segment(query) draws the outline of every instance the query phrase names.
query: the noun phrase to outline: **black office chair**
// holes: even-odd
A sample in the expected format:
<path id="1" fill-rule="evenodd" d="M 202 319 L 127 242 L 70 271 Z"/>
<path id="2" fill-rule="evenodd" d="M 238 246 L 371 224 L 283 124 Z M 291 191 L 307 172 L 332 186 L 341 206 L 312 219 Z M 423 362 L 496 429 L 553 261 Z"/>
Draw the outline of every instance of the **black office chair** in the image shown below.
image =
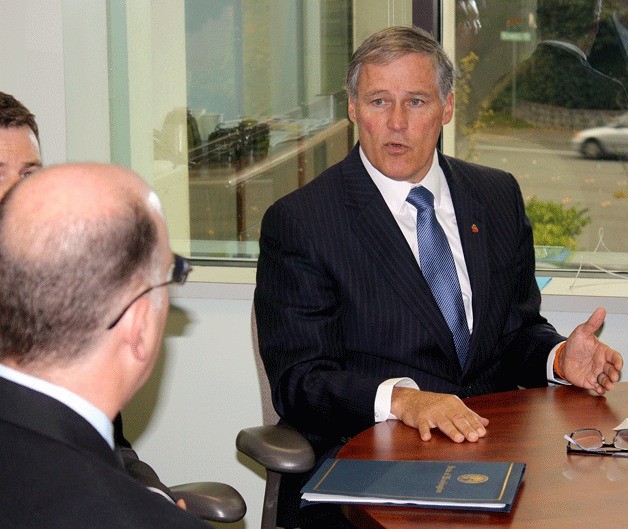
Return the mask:
<path id="1" fill-rule="evenodd" d="M 221 522 L 235 522 L 243 518 L 246 512 L 246 504 L 238 491 L 229 485 L 217 482 L 196 482 L 168 487 L 168 491 L 175 501 L 182 499 L 185 501 L 188 511 L 206 521 Z M 164 485 L 152 467 L 140 459 L 138 455 L 121 433 L 122 429 L 122 419 L 119 414 L 115 419 L 116 428 L 119 435 L 117 439 L 116 451 L 129 475 L 140 482 L 145 486 L 163 490 Z"/>
<path id="2" fill-rule="evenodd" d="M 174 486 L 170 489 L 176 499 L 184 499 L 188 511 L 206 521 L 219 522 L 235 522 L 241 520 L 246 513 L 246 505 L 244 500 L 237 490 L 227 484 L 216 482 L 197 482 Z"/>
<path id="3" fill-rule="evenodd" d="M 262 395 L 263 417 L 263 425 L 242 429 L 238 434 L 236 440 L 236 446 L 238 450 L 252 459 L 266 469 L 266 482 L 262 512 L 261 529 L 276 529 L 279 488 L 282 474 L 304 473 L 312 469 L 315 463 L 315 455 L 310 443 L 297 431 L 289 427 L 276 424 L 279 418 L 273 408 L 270 387 L 259 352 L 255 314 L 253 308 L 251 321 L 255 357 Z"/>

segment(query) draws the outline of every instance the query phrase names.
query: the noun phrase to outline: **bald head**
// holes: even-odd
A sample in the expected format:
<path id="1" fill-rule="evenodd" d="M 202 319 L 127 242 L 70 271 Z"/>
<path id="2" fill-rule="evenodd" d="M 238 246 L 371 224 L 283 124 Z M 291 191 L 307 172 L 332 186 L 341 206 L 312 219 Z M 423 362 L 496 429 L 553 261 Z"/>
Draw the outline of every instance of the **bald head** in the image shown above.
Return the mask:
<path id="1" fill-rule="evenodd" d="M 166 228 L 154 192 L 131 170 L 117 166 L 98 164 L 68 164 L 45 169 L 16 185 L 0 203 L 0 313 L 8 316 L 0 321 L 0 358 L 10 357 L 21 364 L 39 360 L 70 361 L 86 349 L 106 328 L 107 320 L 119 307 L 127 291 L 159 274 L 161 258 L 168 249 Z"/>
<path id="2" fill-rule="evenodd" d="M 124 209 L 134 205 L 149 211 L 150 188 L 131 170 L 118 166 L 98 164 L 68 164 L 49 168 L 21 183 L 8 198 L 4 220 L 0 226 L 0 238 L 12 254 L 21 258 L 40 258 L 43 253 L 57 254 L 65 247 L 76 255 L 89 252 L 85 245 L 90 243 L 88 234 L 92 232 L 105 234 L 108 226 L 118 218 Z"/>

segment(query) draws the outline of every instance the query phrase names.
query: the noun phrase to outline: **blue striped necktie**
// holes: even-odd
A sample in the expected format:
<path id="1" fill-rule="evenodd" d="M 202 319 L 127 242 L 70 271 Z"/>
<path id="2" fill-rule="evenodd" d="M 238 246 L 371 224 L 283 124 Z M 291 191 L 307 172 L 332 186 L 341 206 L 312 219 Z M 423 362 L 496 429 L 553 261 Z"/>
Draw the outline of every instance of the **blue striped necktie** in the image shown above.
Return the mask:
<path id="1" fill-rule="evenodd" d="M 435 215 L 433 194 L 423 186 L 418 186 L 411 190 L 406 200 L 417 209 L 417 229 L 418 251 L 422 272 L 430 288 L 439 308 L 453 335 L 453 339 L 460 364 L 464 366 L 468 350 L 470 335 L 466 318 L 461 290 L 452 253 L 445 234 Z"/>

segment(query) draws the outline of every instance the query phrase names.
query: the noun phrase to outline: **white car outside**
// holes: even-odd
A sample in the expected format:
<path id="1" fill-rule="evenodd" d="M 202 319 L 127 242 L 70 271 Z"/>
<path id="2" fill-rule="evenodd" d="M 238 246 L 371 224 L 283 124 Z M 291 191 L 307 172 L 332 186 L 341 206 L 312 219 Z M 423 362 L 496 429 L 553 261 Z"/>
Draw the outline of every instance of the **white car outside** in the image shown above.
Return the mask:
<path id="1" fill-rule="evenodd" d="M 605 126 L 586 129 L 577 132 L 572 139 L 572 147 L 584 157 L 594 159 L 608 157 L 628 157 L 628 111 Z"/>

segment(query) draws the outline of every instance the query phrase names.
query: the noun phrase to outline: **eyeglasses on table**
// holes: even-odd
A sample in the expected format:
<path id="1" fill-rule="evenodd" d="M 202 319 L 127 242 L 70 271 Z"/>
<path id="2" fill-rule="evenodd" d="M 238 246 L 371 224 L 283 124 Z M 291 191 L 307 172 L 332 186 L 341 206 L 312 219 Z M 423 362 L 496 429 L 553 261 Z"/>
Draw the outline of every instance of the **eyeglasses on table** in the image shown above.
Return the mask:
<path id="1" fill-rule="evenodd" d="M 620 457 L 628 457 L 628 429 L 617 430 L 612 443 L 607 443 L 601 431 L 597 429 L 580 429 L 575 431 L 570 435 L 565 435 L 564 438 L 568 441 L 567 446 L 567 453 L 573 454 L 590 455 L 602 455 Z"/>

